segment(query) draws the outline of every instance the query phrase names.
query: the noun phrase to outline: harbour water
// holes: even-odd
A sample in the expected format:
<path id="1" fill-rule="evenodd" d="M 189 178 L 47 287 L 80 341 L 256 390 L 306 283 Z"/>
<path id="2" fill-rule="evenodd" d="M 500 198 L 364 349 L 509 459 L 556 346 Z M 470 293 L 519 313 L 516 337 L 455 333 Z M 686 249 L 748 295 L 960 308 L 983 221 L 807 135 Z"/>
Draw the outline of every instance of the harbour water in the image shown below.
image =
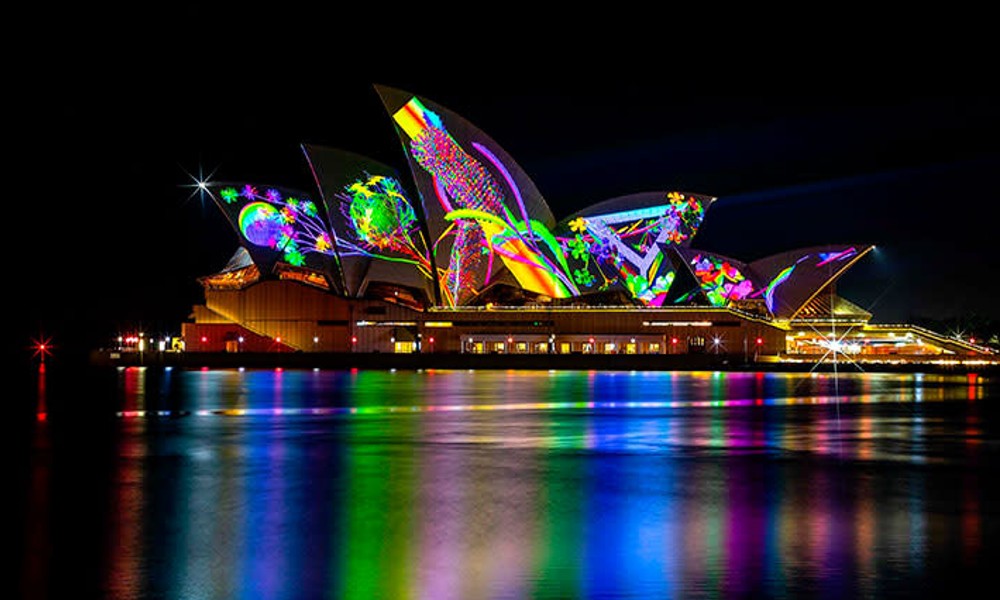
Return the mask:
<path id="1" fill-rule="evenodd" d="M 52 380 L 41 373 L 16 488 L 23 517 L 12 538 L 21 558 L 20 587 L 29 598 L 68 590 L 73 597 L 156 598 L 492 598 L 942 597 L 966 585 L 991 581 L 1000 531 L 1000 381 L 979 375 L 545 371 L 193 370 L 132 367 Z"/>

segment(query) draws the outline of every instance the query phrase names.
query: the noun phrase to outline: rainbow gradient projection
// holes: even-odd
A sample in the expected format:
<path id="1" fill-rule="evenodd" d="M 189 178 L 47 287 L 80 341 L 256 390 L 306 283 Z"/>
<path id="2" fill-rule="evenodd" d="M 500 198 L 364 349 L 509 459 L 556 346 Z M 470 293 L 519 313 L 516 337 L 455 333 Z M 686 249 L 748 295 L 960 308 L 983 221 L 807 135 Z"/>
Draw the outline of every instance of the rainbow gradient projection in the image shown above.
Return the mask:
<path id="1" fill-rule="evenodd" d="M 776 289 L 790 277 L 796 266 L 795 264 L 782 270 L 767 286 L 764 291 L 765 301 L 769 311 L 774 311 L 774 296 Z"/>
<path id="2" fill-rule="evenodd" d="M 530 217 L 515 182 L 502 162 L 482 144 L 474 142 L 470 145 L 498 172 L 518 205 L 516 214 L 509 209 L 501 185 L 482 163 L 464 149 L 448 132 L 440 116 L 427 108 L 418 98 L 413 97 L 392 116 L 402 133 L 409 138 L 409 151 L 415 162 L 432 177 L 435 196 L 449 224 L 434 242 L 435 254 L 447 252 L 448 260 L 439 277 L 443 299 L 451 306 L 467 302 L 489 284 L 495 271 L 494 257 L 498 256 L 523 289 L 557 298 L 575 295 L 577 290 L 551 234 L 544 225 Z"/>

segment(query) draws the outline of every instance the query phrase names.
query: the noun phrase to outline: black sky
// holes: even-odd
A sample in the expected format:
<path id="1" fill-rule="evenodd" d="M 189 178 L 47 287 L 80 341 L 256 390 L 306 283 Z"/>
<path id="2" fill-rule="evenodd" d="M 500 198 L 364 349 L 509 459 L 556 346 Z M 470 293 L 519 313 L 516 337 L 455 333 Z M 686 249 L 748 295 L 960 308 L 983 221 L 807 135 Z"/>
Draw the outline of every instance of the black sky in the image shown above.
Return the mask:
<path id="1" fill-rule="evenodd" d="M 558 217 L 609 197 L 644 191 L 675 189 L 718 196 L 693 245 L 747 261 L 799 246 L 842 242 L 875 243 L 879 247 L 842 279 L 841 292 L 888 322 L 927 316 L 1000 315 L 995 207 L 1000 191 L 999 96 L 957 85 L 888 85 L 873 68 L 853 85 L 815 75 L 803 86 L 781 74 L 749 78 L 734 68 L 728 74 L 671 70 L 669 64 L 629 68 L 560 68 L 559 59 L 535 62 L 523 57 L 503 68 L 456 65 L 451 69 L 364 69 L 357 53 L 330 57 L 328 70 L 291 62 L 290 54 L 242 56 L 234 47 L 204 49 L 207 33 L 187 39 L 184 51 L 131 61 L 122 49 L 89 53 L 31 73 L 30 84 L 21 88 L 17 128 L 25 134 L 15 166 L 27 185 L 17 186 L 19 223 L 7 252 L 24 306 L 14 333 L 19 339 L 39 332 L 92 344 L 131 326 L 174 334 L 200 295 L 195 278 L 220 268 L 239 244 L 216 207 L 191 195 L 189 174 L 313 189 L 300 143 L 328 145 L 362 153 L 407 172 L 401 146 L 372 84 L 381 83 L 420 94 L 464 116 L 500 143 L 533 179 Z"/>

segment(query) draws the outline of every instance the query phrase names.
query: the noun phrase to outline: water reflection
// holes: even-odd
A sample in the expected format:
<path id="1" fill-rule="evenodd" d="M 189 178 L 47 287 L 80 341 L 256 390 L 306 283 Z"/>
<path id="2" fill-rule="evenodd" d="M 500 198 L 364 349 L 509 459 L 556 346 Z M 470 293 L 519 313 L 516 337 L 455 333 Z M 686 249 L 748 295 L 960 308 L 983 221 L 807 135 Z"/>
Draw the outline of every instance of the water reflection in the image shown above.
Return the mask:
<path id="1" fill-rule="evenodd" d="M 553 598 L 824 595 L 833 597 L 936 593 L 952 572 L 977 573 L 995 545 L 997 492 L 987 484 L 997 463 L 997 419 L 983 400 L 997 401 L 995 383 L 979 378 L 920 375 L 833 376 L 771 373 L 425 372 L 230 370 L 174 371 L 132 368 L 118 372 L 112 462 L 107 509 L 96 514 L 104 536 L 90 541 L 106 551 L 101 589 L 116 597 Z M 35 513 L 27 547 L 60 542 L 45 515 L 73 505 L 52 495 L 48 471 L 38 468 L 29 495 L 46 513 Z M 29 577 L 43 581 L 51 568 L 41 553 Z"/>

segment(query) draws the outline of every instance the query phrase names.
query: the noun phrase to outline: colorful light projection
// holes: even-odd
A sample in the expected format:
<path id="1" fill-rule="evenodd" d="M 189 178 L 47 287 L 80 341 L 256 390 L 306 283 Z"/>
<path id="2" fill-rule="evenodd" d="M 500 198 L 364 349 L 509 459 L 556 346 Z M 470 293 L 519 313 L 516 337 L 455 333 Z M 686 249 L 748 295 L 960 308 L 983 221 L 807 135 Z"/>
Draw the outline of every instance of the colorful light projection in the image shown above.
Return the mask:
<path id="1" fill-rule="evenodd" d="M 568 223 L 572 236 L 558 238 L 575 280 L 582 290 L 602 291 L 619 286 L 646 305 L 661 307 L 676 276 L 670 261 L 665 259 L 664 247 L 685 244 L 697 231 L 706 210 L 700 199 L 677 192 L 669 192 L 667 196 L 668 203 L 639 209 L 596 215 L 579 216 Z"/>
<path id="2" fill-rule="evenodd" d="M 782 270 L 768 285 L 764 291 L 765 302 L 769 311 L 774 312 L 774 296 L 776 289 L 790 277 L 797 265 L 793 265 Z"/>
<path id="3" fill-rule="evenodd" d="M 772 314 L 776 313 L 777 289 L 791 279 L 796 272 L 803 272 L 799 267 L 808 268 L 810 259 L 815 259 L 815 263 L 811 265 L 814 270 L 857 256 L 858 252 L 854 246 L 838 251 L 821 251 L 805 254 L 799 258 L 792 264 L 784 268 L 761 290 L 756 291 L 753 296 L 763 295 L 767 308 Z M 827 280 L 822 278 L 819 282 L 824 282 Z"/>
<path id="4" fill-rule="evenodd" d="M 857 255 L 857 250 L 854 246 L 840 252 L 822 252 L 818 253 L 819 261 L 815 266 L 818 267 L 824 266 L 834 262 L 838 262 Z"/>
<path id="5" fill-rule="evenodd" d="M 314 202 L 305 197 L 287 196 L 275 188 L 266 188 L 262 191 L 252 184 L 245 184 L 241 186 L 225 186 L 217 193 L 227 207 L 236 207 L 242 204 L 236 220 L 240 233 L 251 244 L 280 252 L 284 261 L 295 266 L 305 266 L 307 255 L 316 254 L 335 258 L 333 239 Z"/>
<path id="6" fill-rule="evenodd" d="M 471 142 L 472 148 L 502 176 L 518 208 L 517 215 L 509 209 L 503 187 L 482 162 L 464 149 L 447 130 L 440 116 L 425 107 L 418 98 L 412 97 L 392 117 L 409 142 L 408 147 L 413 160 L 432 177 L 435 194 L 449 224 L 434 242 L 435 253 L 448 252 L 448 266 L 438 272 L 444 302 L 453 306 L 465 303 L 489 283 L 495 271 L 494 260 L 497 255 L 523 289 L 557 298 L 564 298 L 578 293 L 557 242 L 544 224 L 530 218 L 517 185 L 502 162 L 482 144 Z"/>
<path id="7" fill-rule="evenodd" d="M 726 306 L 730 301 L 745 299 L 754 291 L 752 282 L 743 275 L 737 267 L 725 259 L 705 253 L 698 253 L 690 260 L 694 273 L 710 303 L 714 306 Z"/>
<path id="8" fill-rule="evenodd" d="M 426 277 L 432 278 L 433 270 L 416 214 L 413 207 L 405 195 L 400 182 L 393 177 L 364 173 L 364 175 L 344 187 L 344 191 L 337 195 L 340 205 L 340 211 L 348 227 L 347 231 L 352 239 L 347 239 L 343 236 L 337 238 L 337 250 L 341 257 L 362 256 L 412 264 Z"/>
<path id="9" fill-rule="evenodd" d="M 281 237 L 282 221 L 277 210 L 267 203 L 261 202 L 251 202 L 242 209 L 239 215 L 238 221 L 240 229 L 245 238 L 255 245 L 276 248 Z"/>

